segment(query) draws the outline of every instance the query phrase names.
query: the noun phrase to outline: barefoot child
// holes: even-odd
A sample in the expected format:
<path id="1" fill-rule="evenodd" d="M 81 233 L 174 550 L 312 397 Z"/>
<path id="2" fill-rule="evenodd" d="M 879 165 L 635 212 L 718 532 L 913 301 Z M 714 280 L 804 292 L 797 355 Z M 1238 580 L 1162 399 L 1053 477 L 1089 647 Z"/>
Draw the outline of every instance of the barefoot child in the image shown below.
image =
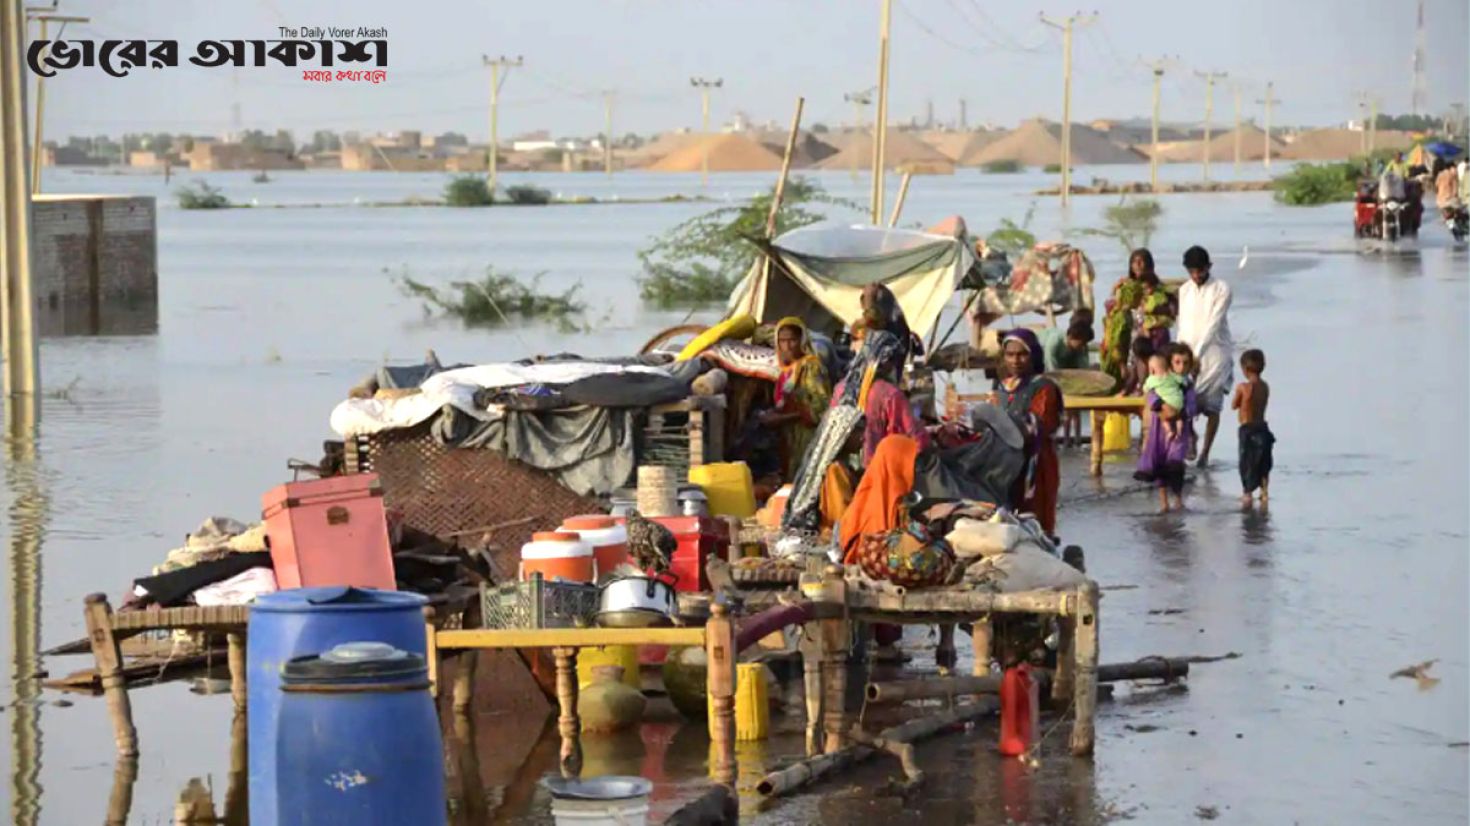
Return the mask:
<path id="1" fill-rule="evenodd" d="M 1171 367 L 1179 377 L 1182 390 L 1181 406 L 1176 408 L 1166 403 L 1154 389 L 1145 394 L 1146 405 L 1152 413 L 1147 419 L 1147 428 L 1134 479 L 1155 483 L 1158 489 L 1161 513 L 1185 508 L 1182 496 L 1185 472 L 1185 459 L 1194 442 L 1193 420 L 1198 411 L 1195 392 L 1188 378 L 1193 366 L 1192 352 L 1177 343 L 1168 349 Z"/>
<path id="2" fill-rule="evenodd" d="M 1246 380 L 1235 388 L 1231 404 L 1239 417 L 1239 467 L 1243 490 L 1241 501 L 1242 507 L 1250 507 L 1254 491 L 1260 489 L 1260 501 L 1263 508 L 1268 505 L 1269 477 L 1273 464 L 1273 446 L 1275 439 L 1266 421 L 1266 412 L 1270 391 L 1269 385 L 1260 377 L 1265 368 L 1264 353 L 1258 349 L 1249 349 L 1241 355 L 1240 362 Z"/>

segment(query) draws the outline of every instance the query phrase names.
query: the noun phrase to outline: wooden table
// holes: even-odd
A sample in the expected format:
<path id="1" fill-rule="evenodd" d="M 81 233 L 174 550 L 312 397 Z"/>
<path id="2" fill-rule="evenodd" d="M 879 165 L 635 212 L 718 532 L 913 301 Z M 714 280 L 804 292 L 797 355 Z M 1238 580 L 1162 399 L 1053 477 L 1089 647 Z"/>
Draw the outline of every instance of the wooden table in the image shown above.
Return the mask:
<path id="1" fill-rule="evenodd" d="M 1100 476 L 1102 472 L 1104 419 L 1106 413 L 1117 412 L 1139 416 L 1146 424 L 1144 398 L 1134 396 L 1104 396 L 1100 397 L 1078 396 L 1064 396 L 1064 409 L 1069 412 L 1090 411 L 1091 445 L 1091 467 L 1093 476 Z"/>
<path id="2" fill-rule="evenodd" d="M 432 664 L 442 650 L 551 648 L 555 656 L 557 693 L 560 715 L 557 722 L 561 739 L 560 769 L 564 777 L 576 778 L 582 769 L 578 699 L 577 655 L 581 647 L 616 645 L 697 645 L 707 649 L 707 689 L 714 726 L 711 731 L 715 754 L 712 767 L 715 781 L 733 788 L 736 776 L 734 702 L 736 659 L 734 625 L 723 604 L 713 604 L 704 627 L 630 629 L 602 628 L 524 629 L 493 630 L 489 629 L 443 630 L 432 635 L 429 656 Z M 456 700 L 462 687 L 455 686 Z"/>

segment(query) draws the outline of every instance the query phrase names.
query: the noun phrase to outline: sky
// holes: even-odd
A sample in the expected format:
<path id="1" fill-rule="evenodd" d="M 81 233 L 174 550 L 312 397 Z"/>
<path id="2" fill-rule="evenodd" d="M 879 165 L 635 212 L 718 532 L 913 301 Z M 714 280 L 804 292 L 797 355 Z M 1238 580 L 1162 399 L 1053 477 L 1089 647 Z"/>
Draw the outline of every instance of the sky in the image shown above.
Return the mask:
<path id="1" fill-rule="evenodd" d="M 757 122 L 788 123 L 797 95 L 806 97 L 804 123 L 844 124 L 854 117 L 842 95 L 875 86 L 881 0 L 441 0 L 435 3 L 376 0 L 127 0 L 59 0 L 61 13 L 90 16 L 92 23 L 68 25 L 65 39 L 177 39 L 184 58 L 204 39 L 279 39 L 279 26 L 386 26 L 389 54 L 386 84 L 308 83 L 288 67 L 202 68 L 135 69 L 127 78 L 112 78 L 98 69 L 75 68 L 47 81 L 47 137 L 144 131 L 222 134 L 232 129 L 232 105 L 238 103 L 242 128 L 290 129 L 302 140 L 314 129 L 457 131 L 482 141 L 488 131 L 489 74 L 481 55 L 523 57 L 524 66 L 509 70 L 501 90 L 501 138 L 540 128 L 567 135 L 595 135 L 603 127 L 605 90 L 615 90 L 614 131 L 644 133 L 699 125 L 699 97 L 689 78 L 723 79 L 711 100 L 716 123 L 740 110 Z M 1385 113 L 1409 112 L 1416 0 L 1096 0 L 1097 18 L 1074 35 L 1073 120 L 1148 115 L 1152 77 L 1139 61 L 1172 58 L 1162 86 L 1162 116 L 1165 121 L 1202 122 L 1207 88 L 1196 72 L 1228 72 L 1215 88 L 1213 123 L 1228 123 L 1234 116 L 1234 83 L 1246 118 L 1260 120 L 1266 81 L 1275 81 L 1276 124 L 1328 125 L 1359 117 L 1358 92 L 1377 96 Z M 1040 12 L 1061 16 L 1076 9 L 1021 0 L 894 0 L 890 64 L 890 122 L 925 119 L 931 100 L 936 122 L 954 121 L 965 98 L 970 123 L 1008 126 L 1033 116 L 1061 118 L 1062 38 L 1037 20 Z M 1428 110 L 1437 114 L 1470 97 L 1470 15 L 1465 0 L 1425 0 Z"/>

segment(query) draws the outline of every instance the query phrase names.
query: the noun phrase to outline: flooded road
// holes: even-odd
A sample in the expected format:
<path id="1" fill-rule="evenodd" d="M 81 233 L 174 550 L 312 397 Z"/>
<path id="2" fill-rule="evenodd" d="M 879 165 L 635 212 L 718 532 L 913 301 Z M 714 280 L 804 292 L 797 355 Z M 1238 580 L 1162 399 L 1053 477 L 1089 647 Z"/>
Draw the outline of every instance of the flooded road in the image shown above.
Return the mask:
<path id="1" fill-rule="evenodd" d="M 1148 494 L 1111 495 L 1130 486 L 1127 456 L 1109 464 L 1101 484 L 1087 477 L 1081 453 L 1066 455 L 1059 532 L 1087 549 L 1089 572 L 1103 584 L 1102 661 L 1116 663 L 1150 655 L 1241 654 L 1241 658 L 1194 667 L 1187 693 L 1121 688 L 1099 714 L 1095 761 L 1064 757 L 1064 726 L 1034 772 L 994 756 L 994 723 L 919 747 L 931 784 L 910 804 L 874 793 L 897 769 L 882 759 L 762 812 L 747 803 L 751 823 L 1096 822 L 1178 823 L 1213 814 L 1230 823 L 1465 822 L 1470 732 L 1467 471 L 1467 253 L 1450 248 L 1442 226 L 1427 226 L 1417 254 L 1356 254 L 1350 240 L 1348 206 L 1289 210 L 1261 193 L 1165 196 L 1160 232 L 1150 242 L 1164 277 L 1177 277 L 1183 248 L 1203 243 L 1236 293 L 1230 321 L 1239 345 L 1264 348 L 1273 392 L 1270 421 L 1278 438 L 1270 514 L 1239 512 L 1233 420 L 1223 422 L 1213 470 L 1198 475 L 1183 515 L 1156 516 Z M 329 208 L 183 212 L 160 201 L 160 325 L 157 336 L 46 340 L 42 346 L 42 431 L 34 456 L 7 455 L 3 537 L 8 555 L 2 720 L 10 732 L 1 797 L 16 824 L 100 823 L 114 779 L 113 745 L 103 702 L 35 691 L 35 651 L 82 636 L 81 597 L 96 590 L 117 597 L 207 515 L 254 518 L 261 493 L 286 478 L 287 457 L 316 458 L 332 404 L 384 358 L 413 362 L 432 346 L 444 360 L 497 360 L 550 351 L 629 352 L 684 313 L 645 310 L 635 299 L 636 251 L 652 235 L 710 206 L 684 203 L 480 210 Z M 229 764 L 230 701 L 171 685 L 132 693 L 142 749 L 128 822 L 168 823 L 176 794 L 191 777 L 211 777 L 220 804 Z M 527 274 L 545 270 L 548 287 L 579 283 L 593 308 L 585 336 L 532 327 L 486 333 L 430 324 L 391 280 L 401 270 L 431 282 L 466 276 L 491 264 Z M 979 233 L 1024 215 L 1043 176 L 966 174 L 914 180 L 904 218 L 929 224 L 957 212 Z M 301 174 L 260 186 L 259 200 L 332 203 L 436 195 L 441 176 Z M 708 749 L 702 730 L 669 720 L 606 752 L 611 771 L 658 768 L 676 791 L 695 786 Z M 530 177 L 569 194 L 697 192 L 697 178 L 633 174 Z M 486 793 L 509 821 L 546 822 L 545 799 L 523 783 L 527 768 L 485 766 Z M 1098 224 L 1109 197 L 1087 197 L 1065 214 L 1041 201 L 1032 227 L 1043 237 Z M 157 178 L 47 174 L 50 191 L 152 191 Z M 741 753 L 743 780 L 800 750 L 799 737 L 784 735 Z M 1122 272 L 1123 247 L 1107 239 L 1082 239 L 1098 267 L 1099 297 Z M 715 197 L 741 197 L 770 186 L 769 175 L 719 175 L 711 181 Z M 1438 684 L 1424 691 L 1389 672 L 1434 657 Z M 495 752 L 497 738 L 526 744 L 544 733 L 529 722 L 526 731 L 479 730 L 479 751 Z M 832 192 L 862 199 L 865 185 L 839 173 L 818 176 Z M 249 187 L 247 174 L 209 177 L 233 196 Z M 54 675 L 90 664 L 74 657 L 46 662 Z"/>

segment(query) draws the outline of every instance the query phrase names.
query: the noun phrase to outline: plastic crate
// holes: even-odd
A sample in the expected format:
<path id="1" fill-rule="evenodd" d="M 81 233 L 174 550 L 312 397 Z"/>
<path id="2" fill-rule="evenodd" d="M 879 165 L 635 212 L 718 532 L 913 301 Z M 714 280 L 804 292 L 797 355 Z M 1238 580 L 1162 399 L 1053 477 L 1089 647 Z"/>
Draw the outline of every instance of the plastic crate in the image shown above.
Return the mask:
<path id="1" fill-rule="evenodd" d="M 487 584 L 482 587 L 482 614 L 484 627 L 492 629 L 525 629 L 586 627 L 592 625 L 599 608 L 599 590 L 596 585 L 545 580 L 540 574 L 533 574 L 529 580 L 497 586 Z"/>

